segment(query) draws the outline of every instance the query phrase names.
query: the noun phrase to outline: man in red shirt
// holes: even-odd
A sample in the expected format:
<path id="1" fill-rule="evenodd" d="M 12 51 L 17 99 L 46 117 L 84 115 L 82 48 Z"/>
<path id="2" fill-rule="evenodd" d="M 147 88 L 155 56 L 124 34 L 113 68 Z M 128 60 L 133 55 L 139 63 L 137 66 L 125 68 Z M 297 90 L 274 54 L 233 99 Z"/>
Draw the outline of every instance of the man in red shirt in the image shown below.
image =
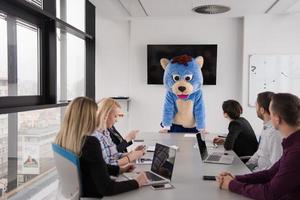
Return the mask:
<path id="1" fill-rule="evenodd" d="M 220 173 L 217 180 L 221 189 L 229 190 L 232 192 L 237 193 L 250 198 L 261 200 L 296 199 L 300 199 L 300 123 L 300 99 L 294 95 L 286 93 L 278 93 L 273 96 L 270 106 L 271 118 L 273 126 L 282 133 L 284 138 L 282 143 L 283 149 L 283 154 L 279 161 L 274 164 L 270 169 L 251 174 L 239 176 L 235 176 L 227 172 Z"/>

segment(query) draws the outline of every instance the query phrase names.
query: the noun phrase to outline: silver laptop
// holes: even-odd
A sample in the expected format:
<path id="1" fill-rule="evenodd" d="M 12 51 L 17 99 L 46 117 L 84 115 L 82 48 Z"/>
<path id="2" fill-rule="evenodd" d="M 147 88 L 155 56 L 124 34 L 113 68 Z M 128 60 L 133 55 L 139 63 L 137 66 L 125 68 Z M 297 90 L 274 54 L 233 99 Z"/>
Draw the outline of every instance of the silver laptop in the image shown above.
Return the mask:
<path id="1" fill-rule="evenodd" d="M 204 140 L 203 141 L 200 133 L 197 133 L 196 135 L 198 144 L 201 157 L 203 162 L 207 163 L 224 164 L 228 164 L 228 165 L 232 164 L 234 160 L 234 156 L 232 155 L 228 155 L 227 153 L 219 152 L 213 152 L 209 154 L 208 153 L 205 141 Z"/>
<path id="2" fill-rule="evenodd" d="M 154 185 L 167 183 L 171 182 L 171 179 L 173 171 L 175 161 L 176 153 L 176 149 L 157 143 L 156 142 L 153 158 L 152 160 L 151 171 L 145 171 L 145 173 L 149 181 L 147 185 Z M 137 176 L 136 174 L 132 173 L 126 173 L 124 174 L 127 178 L 132 179 Z"/>

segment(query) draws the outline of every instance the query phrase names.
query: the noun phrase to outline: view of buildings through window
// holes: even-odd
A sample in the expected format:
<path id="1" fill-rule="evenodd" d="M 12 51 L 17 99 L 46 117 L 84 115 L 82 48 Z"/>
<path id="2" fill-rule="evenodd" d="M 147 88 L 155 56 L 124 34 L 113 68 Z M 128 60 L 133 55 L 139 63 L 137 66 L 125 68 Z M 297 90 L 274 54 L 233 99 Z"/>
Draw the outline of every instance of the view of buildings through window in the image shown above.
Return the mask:
<path id="1" fill-rule="evenodd" d="M 54 167 L 53 154 L 51 147 L 51 145 L 59 129 L 64 111 L 65 108 L 50 108 L 52 109 L 47 109 L 23 112 L 17 113 L 17 120 L 11 124 L 14 127 L 8 126 L 8 118 L 10 114 L 4 114 L 0 115 L 0 179 L 8 179 L 8 173 L 9 159 L 16 157 L 18 163 L 17 170 L 17 182 L 18 186 L 34 177 L 47 171 Z M 17 146 L 17 155 L 13 156 L 12 155 L 8 156 L 8 134 L 14 134 L 12 130 L 17 130 L 18 143 Z"/>
<path id="2" fill-rule="evenodd" d="M 64 113 L 65 107 L 59 107 L 46 109 L 7 114 L 0 114 L 0 179 L 6 179 L 10 185 L 11 177 L 16 177 L 17 184 L 8 189 L 12 190 L 35 177 L 51 169 L 54 167 L 53 154 L 51 145 L 60 127 L 61 122 Z M 43 50 L 40 45 L 41 36 L 39 27 L 16 17 L 8 15 L 3 11 L 0 10 L 0 97 L 41 95 L 40 86 L 41 88 L 41 53 Z M 63 31 L 57 28 L 57 101 L 61 101 L 71 100 L 76 97 L 85 95 L 85 40 Z M 78 0 L 74 1 L 66 0 L 61 1 L 57 0 L 58 16 L 65 15 L 64 20 L 79 29 L 85 32 L 85 0 Z M 17 162 L 17 168 L 13 175 L 9 169 L 10 164 L 13 160 Z M 15 136 L 18 144 L 11 144 L 10 136 Z M 61 3 L 65 6 L 63 10 L 60 6 Z M 16 147 L 16 152 L 12 149 Z"/>
<path id="3" fill-rule="evenodd" d="M 53 154 L 52 150 L 51 145 L 59 129 L 64 111 L 64 108 L 53 108 L 47 109 L 34 111 L 22 112 L 18 113 L 18 157 L 18 184 L 21 184 L 29 180 L 33 177 L 42 173 L 46 172 L 54 167 Z"/>

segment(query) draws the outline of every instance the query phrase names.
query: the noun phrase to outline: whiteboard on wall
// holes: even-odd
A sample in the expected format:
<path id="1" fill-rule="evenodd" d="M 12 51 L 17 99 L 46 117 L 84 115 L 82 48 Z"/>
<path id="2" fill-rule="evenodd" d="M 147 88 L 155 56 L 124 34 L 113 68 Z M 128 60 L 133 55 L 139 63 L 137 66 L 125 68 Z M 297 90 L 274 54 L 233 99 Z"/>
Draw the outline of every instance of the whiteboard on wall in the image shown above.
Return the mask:
<path id="1" fill-rule="evenodd" d="M 251 55 L 249 65 L 249 106 L 255 106 L 257 94 L 264 91 L 272 91 L 276 93 L 282 92 L 292 93 L 300 97 L 300 55 Z"/>

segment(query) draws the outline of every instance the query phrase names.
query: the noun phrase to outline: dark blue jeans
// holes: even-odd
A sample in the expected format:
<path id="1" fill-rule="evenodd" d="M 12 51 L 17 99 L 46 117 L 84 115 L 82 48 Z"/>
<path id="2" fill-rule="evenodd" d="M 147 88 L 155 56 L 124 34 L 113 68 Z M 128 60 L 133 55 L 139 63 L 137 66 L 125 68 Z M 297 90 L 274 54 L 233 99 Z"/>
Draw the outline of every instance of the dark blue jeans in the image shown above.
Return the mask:
<path id="1" fill-rule="evenodd" d="M 172 125 L 170 128 L 169 132 L 182 133 L 198 133 L 198 131 L 196 127 L 190 128 L 186 128 L 181 125 L 173 124 Z"/>

